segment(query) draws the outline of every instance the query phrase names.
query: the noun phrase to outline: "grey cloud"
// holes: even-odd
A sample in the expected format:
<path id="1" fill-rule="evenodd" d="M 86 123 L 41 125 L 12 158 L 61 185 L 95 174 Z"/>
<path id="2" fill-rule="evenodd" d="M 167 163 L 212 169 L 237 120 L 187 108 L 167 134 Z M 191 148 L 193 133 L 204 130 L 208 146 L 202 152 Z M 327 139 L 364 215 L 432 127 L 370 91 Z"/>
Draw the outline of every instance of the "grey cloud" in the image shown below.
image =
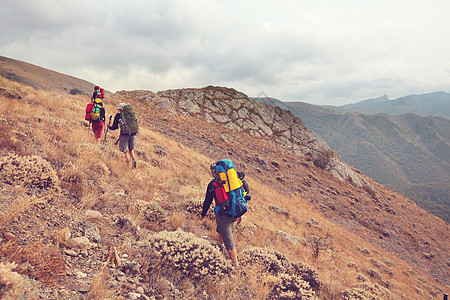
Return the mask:
<path id="1" fill-rule="evenodd" d="M 89 76 L 88 80 L 97 81 L 105 80 L 104 84 L 108 90 L 151 87 L 158 89 L 203 86 L 211 84 L 233 87 L 253 97 L 263 91 L 270 96 L 284 100 L 308 100 L 312 102 L 353 101 L 387 94 L 391 97 L 433 89 L 449 89 L 450 47 L 445 40 L 436 37 L 445 32 L 448 22 L 444 13 L 450 4 L 436 3 L 441 9 L 434 9 L 433 19 L 437 24 L 428 29 L 429 17 L 420 13 L 433 8 L 432 4 L 416 2 L 421 8 L 397 4 L 391 7 L 378 2 L 369 8 L 362 5 L 355 5 L 351 13 L 345 6 L 336 6 L 332 0 L 318 8 L 314 2 L 288 0 L 276 4 L 263 1 L 213 0 L 185 0 L 149 1 L 133 0 L 47 1 L 3 0 L 0 12 L 0 54 L 19 59 L 75 76 Z"/>

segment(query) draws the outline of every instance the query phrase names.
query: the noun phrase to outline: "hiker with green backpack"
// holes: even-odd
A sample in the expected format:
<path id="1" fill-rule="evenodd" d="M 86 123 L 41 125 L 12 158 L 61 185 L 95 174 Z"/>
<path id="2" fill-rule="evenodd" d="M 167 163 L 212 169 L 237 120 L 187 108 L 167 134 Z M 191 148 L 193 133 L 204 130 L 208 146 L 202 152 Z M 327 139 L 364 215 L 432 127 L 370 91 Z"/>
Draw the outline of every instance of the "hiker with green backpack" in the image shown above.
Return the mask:
<path id="1" fill-rule="evenodd" d="M 135 110 L 131 104 L 119 103 L 118 108 L 119 112 L 115 115 L 114 120 L 112 125 L 108 123 L 108 128 L 111 130 L 115 130 L 120 128 L 119 144 L 119 148 L 125 155 L 127 165 L 131 164 L 130 163 L 130 157 L 132 161 L 132 168 L 136 168 L 137 163 L 134 155 L 133 151 L 135 147 L 136 139 L 136 134 L 138 133 L 139 129 L 138 119 L 137 119 Z"/>

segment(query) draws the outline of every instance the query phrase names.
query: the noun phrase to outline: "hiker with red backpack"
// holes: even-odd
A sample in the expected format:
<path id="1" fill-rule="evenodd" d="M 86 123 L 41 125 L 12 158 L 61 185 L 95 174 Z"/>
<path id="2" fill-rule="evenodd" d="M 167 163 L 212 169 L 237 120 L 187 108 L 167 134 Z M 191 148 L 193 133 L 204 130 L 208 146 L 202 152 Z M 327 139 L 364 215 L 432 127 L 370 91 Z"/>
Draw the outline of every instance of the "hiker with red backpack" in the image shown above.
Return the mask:
<path id="1" fill-rule="evenodd" d="M 125 155 L 127 166 L 130 162 L 130 157 L 132 160 L 132 168 L 136 168 L 137 163 L 134 155 L 133 151 L 135 147 L 136 139 L 136 134 L 138 133 L 139 129 L 138 119 L 137 119 L 135 110 L 131 104 L 120 103 L 118 106 L 118 112 L 114 118 L 113 124 L 108 124 L 108 128 L 111 130 L 115 130 L 120 128 L 119 144 L 119 148 Z"/>
<path id="2" fill-rule="evenodd" d="M 87 104 L 86 109 L 85 120 L 89 121 L 89 125 L 93 124 L 92 125 L 92 129 L 94 133 L 94 135 L 97 141 L 97 143 L 101 143 L 101 135 L 104 127 L 105 119 L 105 110 L 103 106 L 102 99 L 100 98 L 93 98 L 95 99 L 91 99 L 91 103 Z"/>
<path id="3" fill-rule="evenodd" d="M 97 98 L 102 99 L 104 98 L 104 89 L 99 87 L 100 86 L 95 86 L 94 89 L 93 96 L 92 94 L 91 100 L 93 100 Z"/>
<path id="4" fill-rule="evenodd" d="M 244 194 L 248 192 L 248 184 L 243 192 L 243 183 L 238 177 L 244 177 L 243 173 L 238 175 L 231 160 L 227 159 L 223 159 L 210 165 L 211 174 L 213 178 L 208 184 L 201 215 L 201 221 L 203 221 L 214 199 L 216 208 L 214 210 L 216 222 L 216 230 L 219 235 L 219 242 L 218 244 L 221 249 L 226 248 L 229 254 L 233 267 L 238 267 L 237 252 L 231 230 L 231 226 L 234 222 L 241 223 L 241 216 L 247 212 L 246 199 L 250 199 Z"/>

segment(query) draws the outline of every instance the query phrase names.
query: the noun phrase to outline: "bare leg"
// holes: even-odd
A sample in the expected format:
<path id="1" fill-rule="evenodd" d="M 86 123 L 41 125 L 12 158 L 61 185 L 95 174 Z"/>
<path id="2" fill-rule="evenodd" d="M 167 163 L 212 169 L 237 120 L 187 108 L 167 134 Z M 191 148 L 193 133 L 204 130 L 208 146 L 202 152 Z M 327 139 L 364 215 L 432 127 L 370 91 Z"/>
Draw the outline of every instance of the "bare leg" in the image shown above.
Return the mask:
<path id="1" fill-rule="evenodd" d="M 136 159 L 135 161 L 133 150 L 131 150 L 129 151 L 132 161 L 132 168 L 136 168 Z"/>
<path id="2" fill-rule="evenodd" d="M 125 157 L 127 166 L 129 166 L 130 160 L 129 153 L 128 152 L 124 152 Z"/>
<path id="3" fill-rule="evenodd" d="M 232 262 L 233 263 L 237 265 L 237 251 L 235 247 L 234 249 L 230 250 L 228 250 L 229 255 Z M 222 236 L 219 233 L 219 243 L 223 245 L 224 243 Z"/>
<path id="4" fill-rule="evenodd" d="M 237 251 L 235 247 L 233 250 L 230 250 L 228 251 L 231 259 L 232 263 L 236 265 L 238 264 L 237 257 Z"/>

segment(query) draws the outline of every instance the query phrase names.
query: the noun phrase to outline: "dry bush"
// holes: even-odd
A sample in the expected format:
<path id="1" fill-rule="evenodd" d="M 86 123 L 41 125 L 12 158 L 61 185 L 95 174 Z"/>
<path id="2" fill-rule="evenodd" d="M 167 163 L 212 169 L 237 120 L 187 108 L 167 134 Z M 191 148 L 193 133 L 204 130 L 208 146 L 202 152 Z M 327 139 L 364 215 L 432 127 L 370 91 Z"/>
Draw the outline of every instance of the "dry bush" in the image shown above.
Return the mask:
<path id="1" fill-rule="evenodd" d="M 23 247 L 16 244 L 15 241 L 12 240 L 0 246 L 0 256 L 5 257 L 9 260 L 18 264 L 17 272 L 26 275 L 31 278 L 36 279 L 47 285 L 53 286 L 56 282 L 57 277 L 65 273 L 66 263 L 55 247 L 43 245 L 42 243 L 37 242 L 28 247 Z"/>
<path id="2" fill-rule="evenodd" d="M 111 289 L 111 275 L 107 268 L 102 268 L 93 278 L 87 298 L 89 300 L 102 300 L 117 299 L 116 295 L 117 293 L 115 289 Z"/>
<path id="3" fill-rule="evenodd" d="M 277 207 L 279 206 L 273 205 L 269 205 L 269 210 L 270 210 L 285 217 L 289 217 L 290 215 L 290 214 L 287 210 Z"/>
<path id="4" fill-rule="evenodd" d="M 13 153 L 0 157 L 0 177 L 3 182 L 12 185 L 20 185 L 32 188 L 45 189 L 53 188 L 57 186 L 59 181 L 56 173 L 49 162 L 38 156 L 19 156 Z"/>
<path id="5" fill-rule="evenodd" d="M 313 251 L 313 257 L 318 259 L 320 251 L 327 250 L 331 250 L 333 253 L 334 249 L 332 242 L 332 238 L 330 234 L 324 232 L 317 227 L 311 226 L 312 227 L 308 227 L 307 232 L 305 235 L 307 242 Z"/>
<path id="6" fill-rule="evenodd" d="M 72 164 L 72 166 L 65 167 L 62 169 L 58 170 L 58 174 L 60 178 L 60 184 L 61 188 L 68 192 L 70 196 L 76 199 L 80 199 L 83 197 L 84 187 L 83 183 L 86 178 L 86 174 L 79 168 L 75 168 Z"/>
<path id="7" fill-rule="evenodd" d="M 38 198 L 38 197 L 34 195 L 30 195 L 30 192 L 28 188 L 19 185 L 13 186 L 4 183 L 0 183 L 0 192 L 2 196 L 0 203 L 0 227 L 6 224 L 15 218 L 19 214 L 29 208 L 31 205 L 43 202 L 45 201 L 45 197 Z"/>
<path id="8" fill-rule="evenodd" d="M 37 282 L 31 280 L 27 277 L 19 274 L 13 270 L 18 266 L 14 263 L 5 263 L 0 262 L 0 299 L 31 299 L 37 297 L 37 289 L 36 291 Z"/>
<path id="9" fill-rule="evenodd" d="M 167 211 L 162 208 L 159 204 L 155 202 L 152 202 L 148 204 L 148 205 L 145 209 L 143 213 L 143 214 L 148 222 L 144 223 L 145 227 L 150 228 L 153 230 L 158 231 L 164 229 L 168 229 L 166 228 L 170 225 Z"/>
<path id="10" fill-rule="evenodd" d="M 210 288 L 208 292 L 211 295 L 217 296 L 217 299 L 261 299 L 259 300 L 271 299 L 270 296 L 275 286 L 280 280 L 275 276 L 262 270 L 264 266 L 255 265 L 251 266 L 249 265 L 245 267 L 245 271 L 238 271 L 237 276 L 233 276 L 219 282 L 215 283 L 214 287 Z"/>
<path id="11" fill-rule="evenodd" d="M 193 215 L 193 218 L 199 218 L 200 215 L 202 211 L 203 203 L 203 199 L 199 198 L 188 198 L 184 200 L 183 200 L 181 204 L 181 208 L 188 213 Z M 213 210 L 213 205 L 211 205 L 210 210 L 206 215 L 205 218 L 209 220 L 214 220 L 215 216 Z"/>
<path id="12" fill-rule="evenodd" d="M 170 219 L 170 223 L 173 230 L 176 230 L 183 227 L 185 223 L 185 218 L 182 214 L 178 213 L 174 212 L 176 213 L 173 213 Z"/>
<path id="13" fill-rule="evenodd" d="M 194 279 L 199 279 L 210 276 L 217 276 L 229 273 L 231 266 L 226 260 L 221 252 L 207 241 L 196 237 L 194 234 L 179 230 L 172 232 L 163 231 L 153 235 L 149 236 L 147 241 L 140 242 L 140 248 L 143 259 L 140 263 L 142 264 L 141 272 L 144 276 L 148 276 L 154 272 L 167 272 L 168 270 L 175 269 Z"/>
<path id="14" fill-rule="evenodd" d="M 13 131 L 13 129 L 12 122 L 8 122 L 8 120 L 4 119 L 0 119 L 0 149 L 4 152 L 9 152 L 13 151 L 18 153 L 22 153 L 23 144 L 20 139 L 18 139 L 16 135 Z"/>
<path id="15" fill-rule="evenodd" d="M 310 268 L 299 263 L 291 263 L 282 253 L 264 248 L 255 247 L 243 250 L 239 258 L 242 269 L 245 274 L 247 268 L 257 266 L 261 267 L 261 271 L 269 274 L 275 277 L 274 279 L 275 283 L 269 295 L 269 299 L 315 299 L 315 292 L 319 290 L 321 286 L 315 271 Z"/>

